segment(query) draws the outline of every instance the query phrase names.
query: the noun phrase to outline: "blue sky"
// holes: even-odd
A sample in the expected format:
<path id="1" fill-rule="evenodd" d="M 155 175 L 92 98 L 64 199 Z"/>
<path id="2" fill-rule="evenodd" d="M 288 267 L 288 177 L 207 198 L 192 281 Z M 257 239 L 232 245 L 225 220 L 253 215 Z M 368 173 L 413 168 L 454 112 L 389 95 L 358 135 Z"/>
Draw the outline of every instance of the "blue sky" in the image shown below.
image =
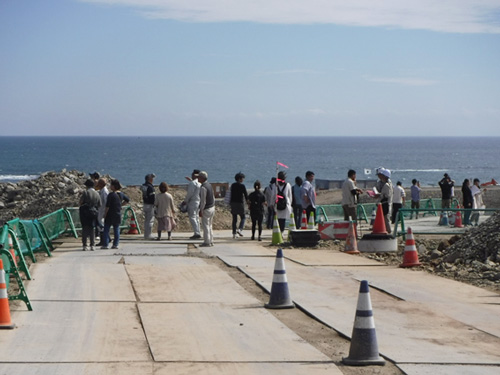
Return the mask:
<path id="1" fill-rule="evenodd" d="M 0 0 L 0 129 L 2 135 L 212 135 L 403 136 L 407 135 L 500 136 L 500 0 L 381 0 L 266 0 Z"/>

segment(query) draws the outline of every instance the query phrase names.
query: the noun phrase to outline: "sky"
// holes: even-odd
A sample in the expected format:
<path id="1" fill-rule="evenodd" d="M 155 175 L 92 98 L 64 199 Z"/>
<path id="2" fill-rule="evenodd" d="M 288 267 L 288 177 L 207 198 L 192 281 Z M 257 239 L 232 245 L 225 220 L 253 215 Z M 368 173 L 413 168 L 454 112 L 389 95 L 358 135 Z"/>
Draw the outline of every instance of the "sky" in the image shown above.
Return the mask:
<path id="1" fill-rule="evenodd" d="M 0 0 L 0 135 L 213 136 L 500 136 L 500 0 L 101 0 Z"/>

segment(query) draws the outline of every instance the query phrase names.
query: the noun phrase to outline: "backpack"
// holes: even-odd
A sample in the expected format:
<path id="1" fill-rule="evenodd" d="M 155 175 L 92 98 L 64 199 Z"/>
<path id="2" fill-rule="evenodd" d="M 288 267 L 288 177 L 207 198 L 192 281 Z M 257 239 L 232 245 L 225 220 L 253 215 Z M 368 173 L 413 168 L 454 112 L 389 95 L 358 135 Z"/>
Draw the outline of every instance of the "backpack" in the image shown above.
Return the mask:
<path id="1" fill-rule="evenodd" d="M 280 191 L 278 187 L 277 192 L 277 209 L 280 210 L 285 210 L 287 207 L 287 200 L 285 194 L 284 196 L 284 191 L 286 187 L 286 183 L 283 187 L 284 188 Z"/>

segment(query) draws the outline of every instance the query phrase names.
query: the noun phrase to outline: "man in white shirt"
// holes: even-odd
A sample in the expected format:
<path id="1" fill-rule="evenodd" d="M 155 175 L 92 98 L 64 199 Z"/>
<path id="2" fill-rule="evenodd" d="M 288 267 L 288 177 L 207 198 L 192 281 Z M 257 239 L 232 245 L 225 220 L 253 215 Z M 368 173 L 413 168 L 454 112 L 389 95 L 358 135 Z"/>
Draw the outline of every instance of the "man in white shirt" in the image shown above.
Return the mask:
<path id="1" fill-rule="evenodd" d="M 398 213 L 399 209 L 403 207 L 405 203 L 405 192 L 401 185 L 402 185 L 400 181 L 399 180 L 393 190 L 393 199 L 392 210 L 391 223 L 394 224 Z"/>
<path id="2" fill-rule="evenodd" d="M 201 239 L 199 217 L 200 193 L 200 189 L 201 185 L 198 180 L 199 170 L 195 169 L 191 176 L 191 180 L 188 185 L 187 192 L 185 199 L 182 203 L 187 205 L 187 211 L 188 215 L 194 234 L 190 239 Z"/>
<path id="3" fill-rule="evenodd" d="M 356 171 L 352 170 L 348 170 L 348 178 L 344 182 L 342 186 L 342 206 L 344 213 L 344 220 L 348 222 L 349 218 L 356 222 L 357 220 L 357 211 L 358 195 L 362 193 L 362 190 L 357 188 L 355 183 L 356 179 Z"/>

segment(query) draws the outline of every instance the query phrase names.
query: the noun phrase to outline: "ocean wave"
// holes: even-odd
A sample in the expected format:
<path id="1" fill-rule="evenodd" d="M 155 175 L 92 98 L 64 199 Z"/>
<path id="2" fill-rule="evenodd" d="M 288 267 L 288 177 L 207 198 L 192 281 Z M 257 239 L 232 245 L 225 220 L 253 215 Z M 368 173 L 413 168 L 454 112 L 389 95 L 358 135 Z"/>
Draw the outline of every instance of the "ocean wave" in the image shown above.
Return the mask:
<path id="1" fill-rule="evenodd" d="M 15 182 L 20 181 L 31 180 L 35 179 L 39 177 L 39 175 L 0 175 L 0 182 Z"/>

